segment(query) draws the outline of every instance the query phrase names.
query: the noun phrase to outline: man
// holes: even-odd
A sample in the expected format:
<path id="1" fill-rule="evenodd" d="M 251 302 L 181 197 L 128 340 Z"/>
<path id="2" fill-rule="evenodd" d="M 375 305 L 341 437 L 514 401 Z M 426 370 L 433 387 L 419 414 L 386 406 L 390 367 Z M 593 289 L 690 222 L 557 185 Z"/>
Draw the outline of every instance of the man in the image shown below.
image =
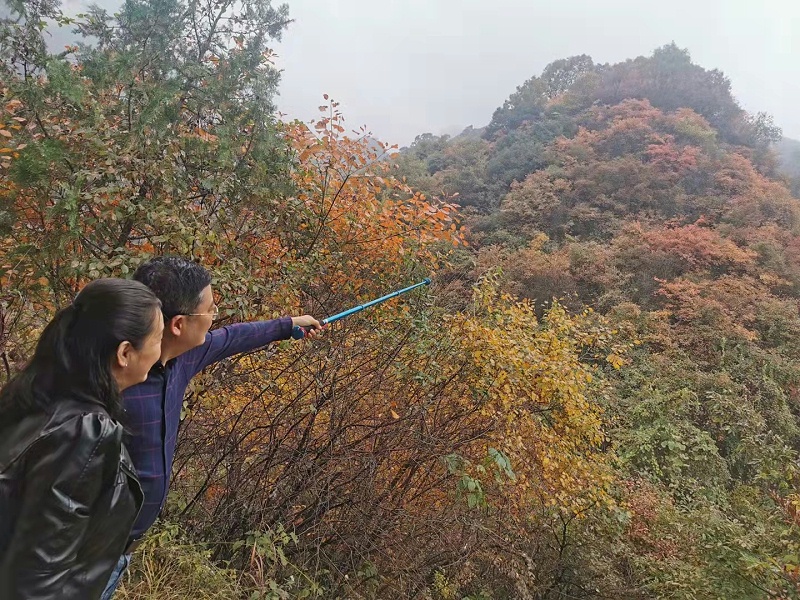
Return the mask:
<path id="1" fill-rule="evenodd" d="M 144 502 L 132 530 L 130 543 L 111 577 L 102 599 L 110 599 L 130 561 L 130 557 L 144 534 L 156 520 L 166 499 L 185 391 L 191 379 L 206 367 L 225 358 L 262 347 L 276 341 L 290 338 L 293 326 L 308 328 L 308 337 L 314 337 L 321 324 L 309 315 L 231 325 L 209 332 L 218 311 L 213 294 L 210 274 L 198 263 L 179 257 L 156 257 L 139 267 L 133 277 L 148 286 L 162 302 L 164 325 L 160 359 L 150 371 L 146 381 L 125 390 L 126 429 L 131 433 L 126 445 L 137 471 L 144 494 Z"/>

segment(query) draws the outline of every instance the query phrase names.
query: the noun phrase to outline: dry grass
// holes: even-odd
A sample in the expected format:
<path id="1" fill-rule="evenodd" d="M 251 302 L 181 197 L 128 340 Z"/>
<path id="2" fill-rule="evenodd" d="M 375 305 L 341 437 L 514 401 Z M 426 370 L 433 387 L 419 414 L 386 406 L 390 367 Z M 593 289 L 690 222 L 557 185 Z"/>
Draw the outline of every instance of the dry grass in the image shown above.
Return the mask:
<path id="1" fill-rule="evenodd" d="M 201 545 L 186 543 L 175 526 L 161 526 L 149 535 L 133 556 L 129 570 L 115 596 L 115 600 L 227 600 L 248 597 L 248 592 L 240 583 L 240 576 L 236 571 L 219 567 L 209 559 L 209 552 Z"/>

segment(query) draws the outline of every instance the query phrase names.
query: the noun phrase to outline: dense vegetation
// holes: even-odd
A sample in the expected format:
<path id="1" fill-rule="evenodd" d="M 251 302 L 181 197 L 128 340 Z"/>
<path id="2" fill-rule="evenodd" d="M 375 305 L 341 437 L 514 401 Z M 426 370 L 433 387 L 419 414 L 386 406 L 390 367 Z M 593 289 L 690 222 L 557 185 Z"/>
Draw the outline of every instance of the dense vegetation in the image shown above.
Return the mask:
<path id="1" fill-rule="evenodd" d="M 798 243 L 800 203 L 785 185 L 770 146 L 780 135 L 766 114 L 751 117 L 737 106 L 724 75 L 692 64 L 688 53 L 670 44 L 645 57 L 615 65 L 595 65 L 586 55 L 555 62 L 517 89 L 482 131 L 470 130 L 453 139 L 422 135 L 400 157 L 397 169 L 418 189 L 456 199 L 468 209 L 475 273 L 499 267 L 503 290 L 534 302 L 541 313 L 553 297 L 575 312 L 593 307 L 638 343 L 621 370 L 607 378 L 612 390 L 602 398 L 609 445 L 613 448 L 617 499 L 626 512 L 625 524 L 612 526 L 595 510 L 580 526 L 570 551 L 583 583 L 567 589 L 568 594 L 591 596 L 591 587 L 608 597 L 754 598 L 797 595 L 795 497 L 798 439 Z"/>
<path id="2" fill-rule="evenodd" d="M 154 252 L 192 254 L 212 269 L 228 322 L 305 311 L 326 314 L 433 273 L 434 289 L 341 323 L 312 346 L 289 343 L 218 365 L 194 383 L 185 405 L 173 490 L 162 522 L 138 552 L 121 598 L 691 598 L 798 597 L 800 540 L 797 530 L 800 258 L 800 204 L 781 179 L 770 147 L 780 134 L 766 115 L 750 116 L 739 108 L 722 73 L 703 70 L 675 45 L 619 65 L 596 65 L 586 55 L 557 61 L 515 91 L 485 127 L 451 139 L 424 135 L 398 156 L 363 132 L 349 136 L 335 102 L 326 99 L 315 127 L 277 121 L 271 101 L 278 78 L 267 47 L 284 29 L 288 13 L 267 1 L 129 0 L 116 17 L 95 9 L 70 23 L 53 0 L 11 2 L 15 18 L 2 22 L 0 148 L 0 350 L 6 378 L 24 362 L 46 317 L 92 277 L 127 274 Z M 47 23 L 76 27 L 86 42 L 52 55 L 41 37 Z"/>

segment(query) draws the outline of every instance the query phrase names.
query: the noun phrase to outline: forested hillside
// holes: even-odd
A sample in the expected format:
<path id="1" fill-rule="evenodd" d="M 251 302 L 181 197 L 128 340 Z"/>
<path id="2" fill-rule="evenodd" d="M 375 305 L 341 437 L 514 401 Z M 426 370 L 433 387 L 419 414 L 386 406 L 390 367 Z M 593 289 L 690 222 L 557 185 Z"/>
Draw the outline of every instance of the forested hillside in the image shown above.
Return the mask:
<path id="1" fill-rule="evenodd" d="M 42 325 L 91 278 L 126 275 L 155 253 L 193 256 L 213 271 L 224 323 L 306 312 L 328 315 L 429 275 L 435 280 L 428 294 L 414 294 L 334 325 L 315 343 L 287 343 L 218 364 L 193 382 L 185 402 L 172 489 L 161 521 L 136 553 L 119 598 L 425 598 L 436 600 L 596 598 L 794 598 L 800 594 L 797 452 L 800 448 L 799 395 L 800 203 L 781 180 L 770 147 L 780 134 L 768 117 L 741 111 L 723 74 L 698 67 L 675 45 L 618 65 L 596 65 L 586 55 L 558 61 L 517 88 L 486 126 L 453 139 L 424 135 L 402 154 L 346 128 L 336 102 L 326 97 L 315 125 L 279 121 L 272 103 L 278 77 L 268 47 L 285 29 L 288 13 L 264 0 L 129 0 L 115 17 L 98 9 L 67 19 L 55 1 L 11 2 L 13 18 L 0 23 L 0 356 L 4 383 L 26 361 Z M 47 23 L 77 28 L 82 43 L 52 55 L 43 38 Z"/>
<path id="2" fill-rule="evenodd" d="M 586 585 L 570 588 L 568 593 L 583 598 L 593 586 L 604 597 L 763 598 L 771 592 L 788 597 L 797 597 L 796 478 L 798 438 L 798 321 L 800 204 L 784 183 L 770 145 L 781 137 L 768 115 L 750 116 L 738 107 L 724 74 L 693 65 L 687 52 L 672 45 L 657 49 L 652 55 L 614 65 L 595 65 L 587 55 L 555 62 L 515 90 L 480 133 L 448 138 L 421 135 L 397 160 L 397 171 L 418 189 L 460 202 L 469 230 L 470 252 L 461 258 L 473 267 L 472 276 L 495 271 L 504 291 L 534 303 L 540 315 L 554 299 L 574 313 L 590 308 L 606 316 L 636 348 L 626 355 L 624 366 L 607 378 L 611 389 L 600 397 L 608 446 L 614 450 L 615 497 L 626 515 L 619 522 L 609 521 L 600 510 L 589 510 L 561 557 L 571 554 Z"/>

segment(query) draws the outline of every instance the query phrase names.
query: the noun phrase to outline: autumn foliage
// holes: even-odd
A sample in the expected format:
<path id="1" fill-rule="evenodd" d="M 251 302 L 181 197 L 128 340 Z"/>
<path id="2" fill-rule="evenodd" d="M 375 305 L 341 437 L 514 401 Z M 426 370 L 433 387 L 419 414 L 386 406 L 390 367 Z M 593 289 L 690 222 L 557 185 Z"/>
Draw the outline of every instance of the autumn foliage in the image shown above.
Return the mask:
<path id="1" fill-rule="evenodd" d="M 277 594 L 269 597 L 410 597 L 431 589 L 431 580 L 481 591 L 484 580 L 530 531 L 561 518 L 574 519 L 593 507 L 614 507 L 613 474 L 601 408 L 592 394 L 604 394 L 603 369 L 621 366 L 628 342 L 614 340 L 608 320 L 588 310 L 572 316 L 558 304 L 538 315 L 533 304 L 501 293 L 499 275 L 489 272 L 441 297 L 413 295 L 336 325 L 314 346 L 289 343 L 219 364 L 193 382 L 186 399 L 173 485 L 161 529 L 154 532 L 124 595 L 164 594 L 152 569 L 170 569 L 186 539 L 198 550 L 178 570 L 184 595 L 205 577 L 219 588 L 202 594 Z M 253 12 L 249 26 L 222 18 L 234 5 L 223 2 L 184 19 L 176 4 L 127 4 L 117 21 L 97 9 L 77 21 L 78 30 L 97 39 L 94 47 L 72 47 L 56 57 L 35 43 L 27 53 L 6 56 L 0 155 L 4 240 L 0 252 L 0 350 L 7 378 L 28 357 L 36 330 L 90 278 L 126 275 L 153 254 L 174 253 L 195 257 L 212 271 L 224 322 L 306 312 L 330 314 L 402 284 L 453 269 L 454 253 L 468 252 L 456 205 L 422 195 L 393 173 L 390 148 L 370 137 L 367 130 L 347 131 L 337 103 L 327 98 L 314 124 L 275 121 L 265 100 L 276 81 L 264 35 L 277 35 L 286 16 L 279 11 Z M 39 16 L 67 22 L 51 4 L 33 4 L 5 34 L 21 42 L 36 37 Z M 139 43 L 140 25 L 154 21 L 162 30 L 155 46 Z M 480 531 L 497 532 L 489 545 Z M 455 278 L 443 276 L 442 290 Z"/>
<path id="2" fill-rule="evenodd" d="M 173 486 L 161 523 L 140 551 L 122 597 L 377 598 L 793 598 L 798 589 L 797 474 L 800 335 L 800 203 L 776 177 L 768 146 L 776 133 L 767 116 L 751 117 L 738 107 L 721 72 L 702 70 L 674 45 L 620 65 L 595 65 L 587 55 L 557 61 L 515 91 L 484 130 L 470 130 L 455 140 L 427 135 L 399 154 L 363 129 L 349 130 L 336 102 L 326 97 L 312 123 L 278 121 L 270 102 L 278 78 L 267 43 L 280 35 L 288 15 L 263 0 L 201 4 L 162 0 L 126 4 L 118 18 L 96 9 L 72 22 L 50 2 L 29 3 L 5 28 L 0 133 L 0 355 L 6 378 L 29 356 L 35 331 L 89 279 L 126 275 L 155 253 L 192 255 L 212 270 L 224 323 L 307 312 L 325 316 L 429 275 L 435 279 L 430 294 L 412 294 L 336 324 L 314 345 L 288 342 L 216 365 L 194 380 L 185 400 Z M 94 43 L 50 55 L 37 25 L 43 17 L 74 26 Z"/>
<path id="3" fill-rule="evenodd" d="M 467 220 L 473 254 L 465 278 L 498 268 L 500 289 L 530 301 L 537 315 L 548 313 L 553 300 L 577 314 L 589 307 L 604 315 L 629 345 L 621 370 L 606 373 L 610 389 L 593 394 L 604 411 L 605 435 L 616 452 L 612 496 L 617 504 L 588 512 L 582 523 L 565 520 L 560 543 L 550 546 L 562 570 L 551 588 L 574 597 L 639 597 L 734 598 L 795 597 L 796 540 L 791 505 L 797 492 L 798 408 L 798 201 L 780 178 L 768 145 L 778 134 L 767 115 L 750 116 L 737 106 L 724 75 L 692 65 L 687 53 L 672 45 L 619 65 L 595 65 L 586 55 L 555 62 L 516 90 L 477 136 L 470 130 L 452 140 L 422 135 L 402 157 L 398 172 L 412 175 L 427 170 L 419 184 L 431 190 L 445 180 L 460 183 L 470 206 Z M 483 143 L 484 158 L 469 168 L 469 180 L 448 169 L 447 157 L 464 151 L 467 143 Z M 536 541 L 553 540 L 547 529 L 531 535 Z M 536 559 L 546 565 L 553 555 L 546 552 Z M 532 597 L 549 597 L 542 587 Z"/>

